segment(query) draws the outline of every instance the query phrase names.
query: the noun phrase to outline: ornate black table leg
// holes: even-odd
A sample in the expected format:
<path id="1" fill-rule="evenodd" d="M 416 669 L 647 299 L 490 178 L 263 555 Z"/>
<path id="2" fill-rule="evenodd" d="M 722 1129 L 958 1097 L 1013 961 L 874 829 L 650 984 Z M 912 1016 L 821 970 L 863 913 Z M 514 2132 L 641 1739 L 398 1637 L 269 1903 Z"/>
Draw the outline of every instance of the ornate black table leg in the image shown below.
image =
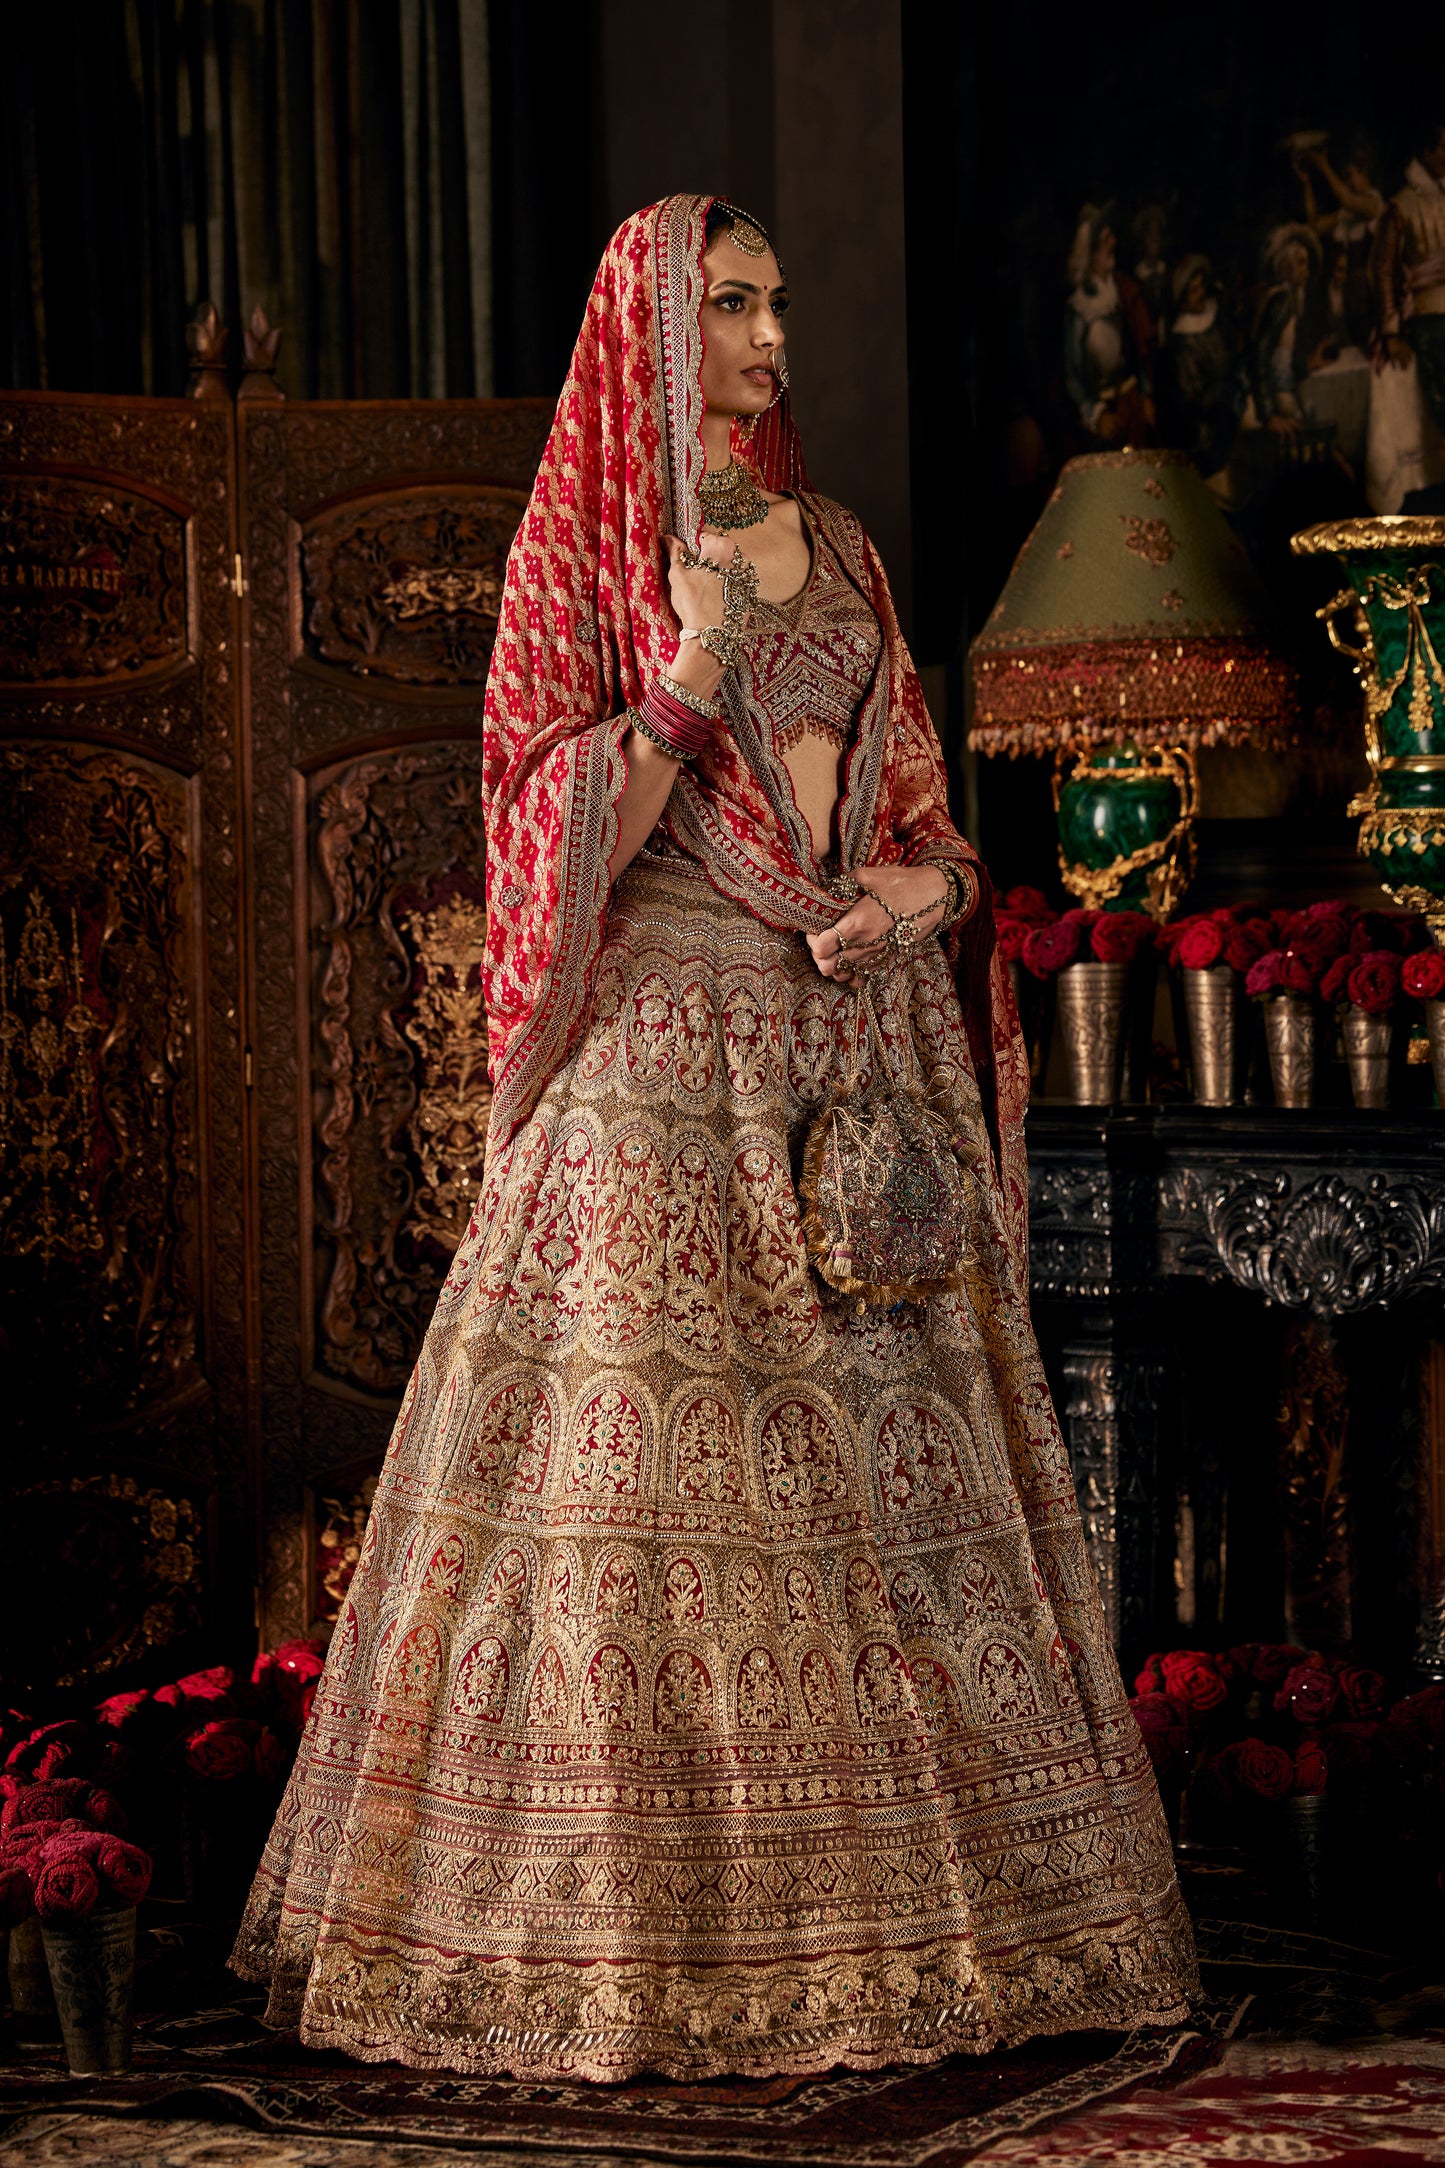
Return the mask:
<path id="1" fill-rule="evenodd" d="M 1089 1550 L 1098 1578 L 1111 1637 L 1127 1660 L 1138 1656 L 1154 1635 L 1158 1545 L 1162 1516 L 1155 1512 L 1160 1490 L 1160 1416 L 1164 1398 L 1166 1363 L 1161 1349 L 1121 1343 L 1108 1320 L 1101 1319 L 1093 1334 L 1070 1334 L 1060 1350 L 1065 1392 L 1060 1412 Z"/>
<path id="2" fill-rule="evenodd" d="M 1289 1639 L 1303 1646 L 1343 1652 L 1349 1645 L 1352 1627 L 1350 1530 L 1347 1485 L 1348 1384 L 1330 1328 L 1311 1318 L 1291 1320 L 1285 1347 L 1279 1425 L 1282 1459 L 1286 1629 Z"/>

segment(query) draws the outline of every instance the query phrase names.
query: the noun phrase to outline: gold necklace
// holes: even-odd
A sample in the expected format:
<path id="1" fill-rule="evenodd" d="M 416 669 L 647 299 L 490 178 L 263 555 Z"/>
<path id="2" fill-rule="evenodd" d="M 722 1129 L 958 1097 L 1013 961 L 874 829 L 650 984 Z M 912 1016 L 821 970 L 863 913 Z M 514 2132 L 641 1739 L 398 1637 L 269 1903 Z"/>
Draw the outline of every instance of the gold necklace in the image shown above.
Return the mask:
<path id="1" fill-rule="evenodd" d="M 749 468 L 731 460 L 725 468 L 704 473 L 699 488 L 705 527 L 720 532 L 749 528 L 765 521 L 769 510 L 768 501 Z"/>

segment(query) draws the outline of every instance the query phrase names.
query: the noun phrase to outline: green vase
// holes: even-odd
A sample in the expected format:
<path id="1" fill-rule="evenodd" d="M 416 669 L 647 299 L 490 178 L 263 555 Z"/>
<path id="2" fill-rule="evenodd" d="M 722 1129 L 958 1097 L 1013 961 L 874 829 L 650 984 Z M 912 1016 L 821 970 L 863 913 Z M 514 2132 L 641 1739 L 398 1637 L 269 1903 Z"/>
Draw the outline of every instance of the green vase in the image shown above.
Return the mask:
<path id="1" fill-rule="evenodd" d="M 1064 885 L 1088 908 L 1145 910 L 1162 919 L 1168 916 L 1192 875 L 1195 784 L 1192 758 L 1184 752 L 1144 750 L 1128 743 L 1080 755 L 1066 774 L 1062 760 L 1054 776 L 1060 860 Z"/>
<path id="2" fill-rule="evenodd" d="M 1388 894 L 1402 907 L 1423 913 L 1438 944 L 1445 945 L 1445 517 L 1384 516 L 1315 526 L 1292 538 L 1299 555 L 1331 554 L 1343 563 L 1348 583 L 1318 612 L 1336 649 L 1350 658 L 1364 690 L 1366 749 L 1375 779 L 1349 809 L 1360 816 L 1359 846 Z M 1353 638 L 1341 629 L 1340 619 L 1348 613 Z"/>

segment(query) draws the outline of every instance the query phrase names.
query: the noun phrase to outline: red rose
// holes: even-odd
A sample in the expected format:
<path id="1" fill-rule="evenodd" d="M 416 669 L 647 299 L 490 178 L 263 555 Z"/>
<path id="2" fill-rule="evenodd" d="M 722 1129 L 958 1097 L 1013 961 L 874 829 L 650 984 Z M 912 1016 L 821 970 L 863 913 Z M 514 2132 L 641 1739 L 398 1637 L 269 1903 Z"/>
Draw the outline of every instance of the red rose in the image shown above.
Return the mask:
<path id="1" fill-rule="evenodd" d="M 1202 1714 L 1222 1703 L 1227 1697 L 1227 1686 L 1210 1655 L 1201 1651 L 1171 1651 L 1160 1658 L 1167 1693 L 1197 1714 Z"/>
<path id="2" fill-rule="evenodd" d="M 254 1745 L 260 1728 L 253 1720 L 223 1719 L 205 1725 L 187 1737 L 184 1749 L 186 1765 L 197 1777 L 214 1782 L 229 1782 L 252 1774 L 255 1766 Z"/>
<path id="3" fill-rule="evenodd" d="M 62 1778 L 38 1782 L 24 1788 L 0 1813 L 0 1835 L 43 1821 L 74 1818 L 93 1827 L 122 1830 L 126 1827 L 126 1814 L 115 1796 L 84 1778 Z"/>
<path id="4" fill-rule="evenodd" d="M 1346 1664 L 1337 1674 L 1340 1690 L 1351 1716 L 1356 1719 L 1374 1719 L 1384 1714 L 1386 1681 L 1378 1671 Z"/>
<path id="5" fill-rule="evenodd" d="M 1293 1790 L 1298 1794 L 1317 1794 L 1325 1791 L 1328 1777 L 1328 1765 L 1325 1752 L 1316 1738 L 1310 1737 L 1302 1741 L 1294 1756 L 1294 1775 Z"/>
<path id="6" fill-rule="evenodd" d="M 1348 993 L 1351 1001 L 1371 1016 L 1385 1015 L 1395 1004 L 1401 991 L 1401 967 L 1399 958 L 1390 951 L 1377 950 L 1360 957 L 1348 975 Z"/>
<path id="7" fill-rule="evenodd" d="M 91 1863 L 80 1856 L 64 1856 L 43 1861 L 34 1880 L 35 1909 L 43 1921 L 63 1921 L 87 1917 L 93 1912 L 101 1894 L 99 1880 Z"/>
<path id="8" fill-rule="evenodd" d="M 1180 1709 L 1166 1694 L 1150 1692 L 1141 1695 L 1130 1704 L 1156 1776 L 1174 1778 L 1183 1774 L 1189 1742 L 1187 1729 Z"/>
<path id="9" fill-rule="evenodd" d="M 1301 1724 L 1312 1725 L 1325 1721 L 1337 1705 L 1340 1695 L 1338 1680 L 1318 1662 L 1307 1661 L 1296 1665 L 1287 1672 L 1274 1697 L 1275 1712 L 1292 1714 Z"/>
<path id="10" fill-rule="evenodd" d="M 1324 952 L 1311 946 L 1293 944 L 1284 951 L 1278 970 L 1278 983 L 1282 991 L 1308 996 L 1315 993 L 1329 958 Z"/>
<path id="11" fill-rule="evenodd" d="M 1347 954 L 1333 960 L 1326 968 L 1321 978 L 1319 990 L 1322 1000 L 1328 1003 L 1344 1002 L 1348 997 L 1348 981 L 1356 959 Z"/>
<path id="12" fill-rule="evenodd" d="M 1228 928 L 1224 937 L 1224 958 L 1233 968 L 1246 971 L 1273 945 L 1273 933 L 1267 922 L 1253 921 Z"/>
<path id="13" fill-rule="evenodd" d="M 146 1894 L 152 1878 L 153 1864 L 148 1854 L 140 1848 L 108 1833 L 101 1833 L 92 1864 L 103 1884 L 108 1885 L 109 1891 L 123 1906 L 138 1904 Z"/>
<path id="14" fill-rule="evenodd" d="M 214 1702 L 227 1699 L 234 1690 L 236 1683 L 234 1670 L 226 1666 L 215 1666 L 183 1676 L 175 1683 L 187 1702 Z"/>
<path id="15" fill-rule="evenodd" d="M 1031 886 L 1020 885 L 1009 889 L 999 899 L 998 909 L 1001 913 L 1034 925 L 1050 924 L 1058 915 L 1043 892 Z"/>
<path id="16" fill-rule="evenodd" d="M 1425 1743 L 1436 1746 L 1445 1745 L 1445 1684 L 1438 1683 L 1399 1701 L 1390 1713 L 1390 1722 L 1405 1728 Z"/>
<path id="17" fill-rule="evenodd" d="M 1294 1785 L 1295 1769 L 1293 1757 L 1282 1748 L 1262 1740 L 1247 1738 L 1225 1748 L 1219 1758 L 1219 1764 L 1224 1774 L 1235 1784 L 1254 1796 L 1271 1801 L 1283 1799 Z"/>
<path id="18" fill-rule="evenodd" d="M 1029 923 L 1023 920 L 1001 916 L 996 919 L 996 935 L 999 951 L 1005 963 L 1021 960 L 1028 936 L 1031 930 Z"/>
<path id="19" fill-rule="evenodd" d="M 1152 944 L 1155 924 L 1146 914 L 1125 910 L 1116 912 L 1103 912 L 1094 922 L 1091 932 L 1091 944 L 1094 956 L 1098 961 L 1128 964 L 1134 962 L 1143 950 Z"/>
<path id="20" fill-rule="evenodd" d="M 1225 931 L 1217 924 L 1205 918 L 1190 926 L 1176 945 L 1175 954 L 1180 965 L 1188 969 L 1207 969 L 1219 962 L 1224 955 L 1227 938 Z"/>
<path id="21" fill-rule="evenodd" d="M 1402 968 L 1402 984 L 1405 992 L 1417 999 L 1430 1000 L 1445 998 L 1445 952 L 1432 948 L 1422 950 L 1406 959 Z"/>
<path id="22" fill-rule="evenodd" d="M 11 1750 L 6 1761 L 7 1771 L 35 1779 L 60 1775 L 69 1763 L 79 1758 L 80 1750 L 91 1740 L 90 1726 L 72 1718 L 50 1724 L 32 1731 Z"/>
<path id="23" fill-rule="evenodd" d="M 1281 970 L 1284 959 L 1284 951 L 1274 947 L 1266 951 L 1248 968 L 1246 980 L 1246 993 L 1253 997 L 1264 997 L 1277 991 L 1281 985 Z"/>
<path id="24" fill-rule="evenodd" d="M 1140 1696 L 1162 1692 L 1164 1688 L 1164 1677 L 1161 1660 L 1158 1654 L 1151 1654 L 1135 1679 L 1135 1693 Z"/>
<path id="25" fill-rule="evenodd" d="M 1050 924 L 1034 928 L 1026 938 L 1022 954 L 1025 967 L 1037 978 L 1046 979 L 1074 962 L 1078 957 L 1083 941 L 1083 930 L 1073 918 L 1064 917 Z"/>
<path id="26" fill-rule="evenodd" d="M 1257 1648 L 1254 1675 L 1261 1685 L 1278 1685 L 1296 1665 L 1304 1661 L 1308 1652 L 1299 1646 L 1291 1644 L 1258 1644 Z"/>
<path id="27" fill-rule="evenodd" d="M 132 1726 L 142 1710 L 152 1702 L 152 1696 L 148 1689 L 134 1692 L 115 1694 L 98 1704 L 95 1713 L 96 1722 L 118 1731 L 124 1731 Z"/>

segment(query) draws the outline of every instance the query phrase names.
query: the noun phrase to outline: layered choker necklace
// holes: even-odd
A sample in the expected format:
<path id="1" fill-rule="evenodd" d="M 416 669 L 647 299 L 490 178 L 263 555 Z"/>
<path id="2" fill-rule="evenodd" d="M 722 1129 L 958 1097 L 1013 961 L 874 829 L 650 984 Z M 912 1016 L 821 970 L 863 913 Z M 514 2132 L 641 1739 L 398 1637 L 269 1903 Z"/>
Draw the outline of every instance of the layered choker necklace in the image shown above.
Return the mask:
<path id="1" fill-rule="evenodd" d="M 700 497 L 704 525 L 711 530 L 722 532 L 756 526 L 766 519 L 769 509 L 768 500 L 751 471 L 734 460 L 724 468 L 704 473 L 700 483 Z"/>

